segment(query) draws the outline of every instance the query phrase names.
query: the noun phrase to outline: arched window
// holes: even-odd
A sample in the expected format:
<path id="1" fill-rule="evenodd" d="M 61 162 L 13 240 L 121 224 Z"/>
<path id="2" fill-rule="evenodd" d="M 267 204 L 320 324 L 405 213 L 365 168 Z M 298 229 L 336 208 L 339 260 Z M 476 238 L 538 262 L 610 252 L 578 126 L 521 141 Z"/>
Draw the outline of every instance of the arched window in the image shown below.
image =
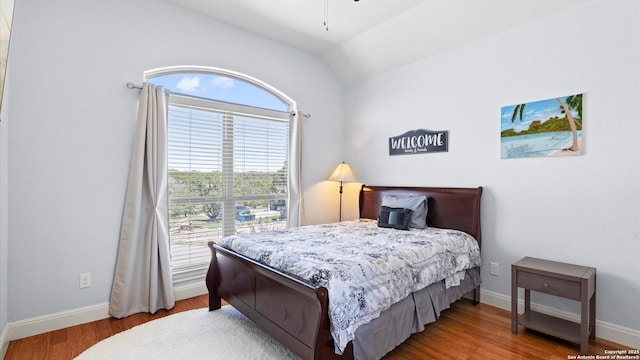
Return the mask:
<path id="1" fill-rule="evenodd" d="M 169 225 L 174 283 L 204 276 L 210 257 L 207 242 L 220 240 L 225 236 L 240 233 L 265 231 L 286 228 L 288 211 L 288 176 L 289 122 L 296 103 L 275 89 L 251 77 L 221 69 L 194 67 L 173 67 L 145 72 L 146 81 L 169 89 L 168 136 Z"/>

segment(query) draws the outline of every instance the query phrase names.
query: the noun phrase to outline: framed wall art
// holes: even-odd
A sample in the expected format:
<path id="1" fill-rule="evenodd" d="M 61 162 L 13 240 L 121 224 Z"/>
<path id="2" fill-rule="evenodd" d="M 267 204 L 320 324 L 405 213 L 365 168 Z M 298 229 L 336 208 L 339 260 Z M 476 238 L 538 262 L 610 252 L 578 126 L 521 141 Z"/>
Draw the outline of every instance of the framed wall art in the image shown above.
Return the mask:
<path id="1" fill-rule="evenodd" d="M 515 158 L 568 156 L 582 155 L 583 151 L 582 135 L 583 123 L 582 104 L 583 94 L 576 94 L 567 96 L 501 107 L 501 159 Z"/>

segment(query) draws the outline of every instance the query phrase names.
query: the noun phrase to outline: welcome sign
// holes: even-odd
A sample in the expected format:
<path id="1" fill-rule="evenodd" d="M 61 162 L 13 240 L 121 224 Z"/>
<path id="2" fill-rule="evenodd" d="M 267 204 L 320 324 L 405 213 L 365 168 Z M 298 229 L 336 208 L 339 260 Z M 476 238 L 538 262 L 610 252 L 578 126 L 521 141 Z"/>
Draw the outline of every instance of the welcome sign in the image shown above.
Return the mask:
<path id="1" fill-rule="evenodd" d="M 389 138 L 389 155 L 407 155 L 423 153 L 438 152 L 448 152 L 448 131 L 432 131 L 421 129 L 417 130 L 412 130 L 398 136 Z"/>

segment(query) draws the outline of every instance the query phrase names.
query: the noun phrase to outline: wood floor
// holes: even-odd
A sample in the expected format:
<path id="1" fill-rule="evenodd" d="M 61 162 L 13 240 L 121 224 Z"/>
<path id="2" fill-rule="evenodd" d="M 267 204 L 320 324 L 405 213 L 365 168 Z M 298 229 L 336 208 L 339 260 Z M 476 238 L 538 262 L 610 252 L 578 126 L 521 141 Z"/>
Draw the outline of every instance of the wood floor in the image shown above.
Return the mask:
<path id="1" fill-rule="evenodd" d="M 438 322 L 427 325 L 426 330 L 411 337 L 384 358 L 390 360 L 444 359 L 568 359 L 569 355 L 578 355 L 578 346 L 520 328 L 517 335 L 511 333 L 510 320 L 510 312 L 484 304 L 473 306 L 470 301 L 462 300 L 453 305 L 452 308 L 443 312 Z M 63 329 L 10 342 L 4 360 L 22 360 L 35 359 L 58 360 L 72 359 L 94 344 L 112 335 L 148 321 L 179 312 L 208 306 L 207 295 L 179 301 L 171 311 L 160 311 L 154 315 L 144 314 L 137 314 L 121 320 L 107 319 Z M 630 349 L 598 338 L 589 344 L 590 355 L 603 354 L 605 350 Z"/>

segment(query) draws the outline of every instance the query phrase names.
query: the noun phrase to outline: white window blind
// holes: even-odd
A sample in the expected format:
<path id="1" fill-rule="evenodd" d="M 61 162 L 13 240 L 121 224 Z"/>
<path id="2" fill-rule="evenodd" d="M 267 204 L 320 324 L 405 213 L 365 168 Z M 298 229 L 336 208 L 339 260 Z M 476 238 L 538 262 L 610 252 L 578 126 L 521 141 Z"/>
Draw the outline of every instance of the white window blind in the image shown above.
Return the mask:
<path id="1" fill-rule="evenodd" d="M 169 102 L 168 125 L 168 164 L 170 228 L 170 238 L 174 283 L 204 276 L 210 260 L 209 241 L 217 242 L 225 236 L 240 233 L 256 232 L 287 228 L 289 113 L 262 109 L 198 98 L 171 94 Z"/>

